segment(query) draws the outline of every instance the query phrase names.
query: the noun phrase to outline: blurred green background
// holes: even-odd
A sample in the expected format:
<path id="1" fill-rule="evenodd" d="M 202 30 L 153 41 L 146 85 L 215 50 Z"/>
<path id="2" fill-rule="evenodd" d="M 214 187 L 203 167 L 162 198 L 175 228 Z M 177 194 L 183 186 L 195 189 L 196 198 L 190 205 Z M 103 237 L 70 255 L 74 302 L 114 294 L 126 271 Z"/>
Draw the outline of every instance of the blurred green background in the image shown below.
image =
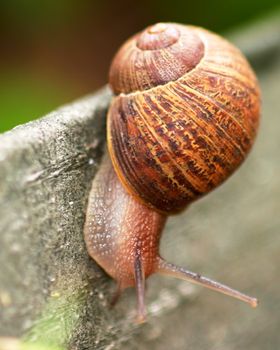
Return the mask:
<path id="1" fill-rule="evenodd" d="M 89 0 L 50 0 L 46 1 L 26 0 L 2 0 L 0 6 L 0 32 L 1 44 L 0 67 L 0 133 L 15 126 L 39 117 L 58 106 L 78 97 L 91 92 L 106 83 L 109 64 L 114 53 L 121 43 L 132 34 L 140 30 L 149 24 L 160 21 L 174 21 L 199 25 L 218 32 L 223 32 L 239 25 L 244 25 L 255 18 L 264 16 L 279 5 L 279 0 L 211 0 L 192 1 L 172 0 L 143 0 L 139 2 L 128 0 L 121 1 L 105 0 L 101 1 Z"/>

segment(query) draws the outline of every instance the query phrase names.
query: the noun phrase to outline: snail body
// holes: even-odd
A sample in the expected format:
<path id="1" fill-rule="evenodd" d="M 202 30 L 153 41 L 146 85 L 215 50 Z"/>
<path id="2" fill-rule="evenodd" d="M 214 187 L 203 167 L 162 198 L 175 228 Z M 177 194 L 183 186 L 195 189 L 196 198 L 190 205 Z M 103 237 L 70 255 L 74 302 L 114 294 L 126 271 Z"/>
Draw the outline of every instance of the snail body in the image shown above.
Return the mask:
<path id="1" fill-rule="evenodd" d="M 159 240 L 167 216 L 180 211 L 192 202 L 214 189 L 229 177 L 245 158 L 251 148 L 258 128 L 260 104 L 260 94 L 256 78 L 248 63 L 239 50 L 222 38 L 201 28 L 170 23 L 159 23 L 134 36 L 121 47 L 113 60 L 109 75 L 109 84 L 116 95 L 113 99 L 107 116 L 107 140 L 110 157 L 105 159 L 92 187 L 85 225 L 85 238 L 89 253 L 118 283 L 120 290 L 130 286 L 137 286 L 139 320 L 144 318 L 144 281 L 151 274 L 156 272 L 190 280 L 256 305 L 256 300 L 201 276 L 166 262 L 159 256 Z"/>

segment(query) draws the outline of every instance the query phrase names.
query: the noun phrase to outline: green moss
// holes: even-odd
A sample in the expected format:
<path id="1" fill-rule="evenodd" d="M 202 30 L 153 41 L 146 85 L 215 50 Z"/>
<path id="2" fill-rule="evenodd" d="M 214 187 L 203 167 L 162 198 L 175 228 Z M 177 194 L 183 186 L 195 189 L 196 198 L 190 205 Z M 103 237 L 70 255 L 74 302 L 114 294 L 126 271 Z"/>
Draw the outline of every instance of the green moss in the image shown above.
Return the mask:
<path id="1" fill-rule="evenodd" d="M 64 348 L 55 346 L 56 345 L 48 345 L 44 344 L 37 342 L 39 343 L 32 343 L 34 344 L 26 343 L 22 343 L 20 346 L 20 350 L 64 350 Z"/>
<path id="2" fill-rule="evenodd" d="M 67 348 L 67 345 L 79 320 L 79 310 L 84 306 L 86 294 L 84 290 L 80 289 L 75 289 L 77 290 L 56 291 L 52 293 L 39 319 L 34 324 L 32 328 L 23 339 L 23 350 L 34 350 L 32 349 L 41 350 L 61 350 Z"/>

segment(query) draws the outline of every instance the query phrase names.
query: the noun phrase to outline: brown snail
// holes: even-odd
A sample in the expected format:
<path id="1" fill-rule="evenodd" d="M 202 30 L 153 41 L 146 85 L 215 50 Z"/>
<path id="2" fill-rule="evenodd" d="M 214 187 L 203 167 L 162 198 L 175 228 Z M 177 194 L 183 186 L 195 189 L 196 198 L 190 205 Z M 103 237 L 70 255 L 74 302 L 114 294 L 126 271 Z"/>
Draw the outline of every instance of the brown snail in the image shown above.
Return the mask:
<path id="1" fill-rule="evenodd" d="M 221 37 L 201 28 L 170 23 L 159 23 L 148 28 L 129 39 L 118 51 L 112 63 L 109 76 L 109 84 L 115 94 L 108 113 L 107 128 L 107 140 L 110 157 L 105 158 L 92 186 L 85 223 L 85 239 L 89 254 L 105 271 L 117 281 L 119 291 L 132 286 L 136 287 L 138 299 L 138 320 L 145 319 L 144 295 L 145 280 L 153 273 L 165 274 L 188 280 L 242 300 L 255 307 L 258 300 L 219 283 L 165 261 L 159 255 L 159 241 L 167 216 L 177 212 L 216 187 L 232 174 L 245 158 L 253 143 L 258 126 L 260 110 L 260 92 L 256 78 L 248 63 L 239 50 Z"/>

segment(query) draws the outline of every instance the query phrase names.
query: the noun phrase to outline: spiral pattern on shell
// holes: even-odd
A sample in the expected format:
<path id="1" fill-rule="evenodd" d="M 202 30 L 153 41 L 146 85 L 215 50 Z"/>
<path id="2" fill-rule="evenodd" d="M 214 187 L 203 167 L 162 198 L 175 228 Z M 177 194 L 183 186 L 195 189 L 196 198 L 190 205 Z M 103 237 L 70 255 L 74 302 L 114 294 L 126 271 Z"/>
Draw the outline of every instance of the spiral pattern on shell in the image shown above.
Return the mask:
<path id="1" fill-rule="evenodd" d="M 251 147 L 258 127 L 260 108 L 260 94 L 257 80 L 247 61 L 237 48 L 219 36 L 201 28 L 170 23 L 161 23 L 150 27 L 128 40 L 115 56 L 110 71 L 109 82 L 116 95 L 113 100 L 108 115 L 108 146 L 114 167 L 121 181 L 131 194 L 143 202 L 161 212 L 170 213 L 178 211 L 194 200 L 209 192 L 227 179 L 243 161 Z"/>

